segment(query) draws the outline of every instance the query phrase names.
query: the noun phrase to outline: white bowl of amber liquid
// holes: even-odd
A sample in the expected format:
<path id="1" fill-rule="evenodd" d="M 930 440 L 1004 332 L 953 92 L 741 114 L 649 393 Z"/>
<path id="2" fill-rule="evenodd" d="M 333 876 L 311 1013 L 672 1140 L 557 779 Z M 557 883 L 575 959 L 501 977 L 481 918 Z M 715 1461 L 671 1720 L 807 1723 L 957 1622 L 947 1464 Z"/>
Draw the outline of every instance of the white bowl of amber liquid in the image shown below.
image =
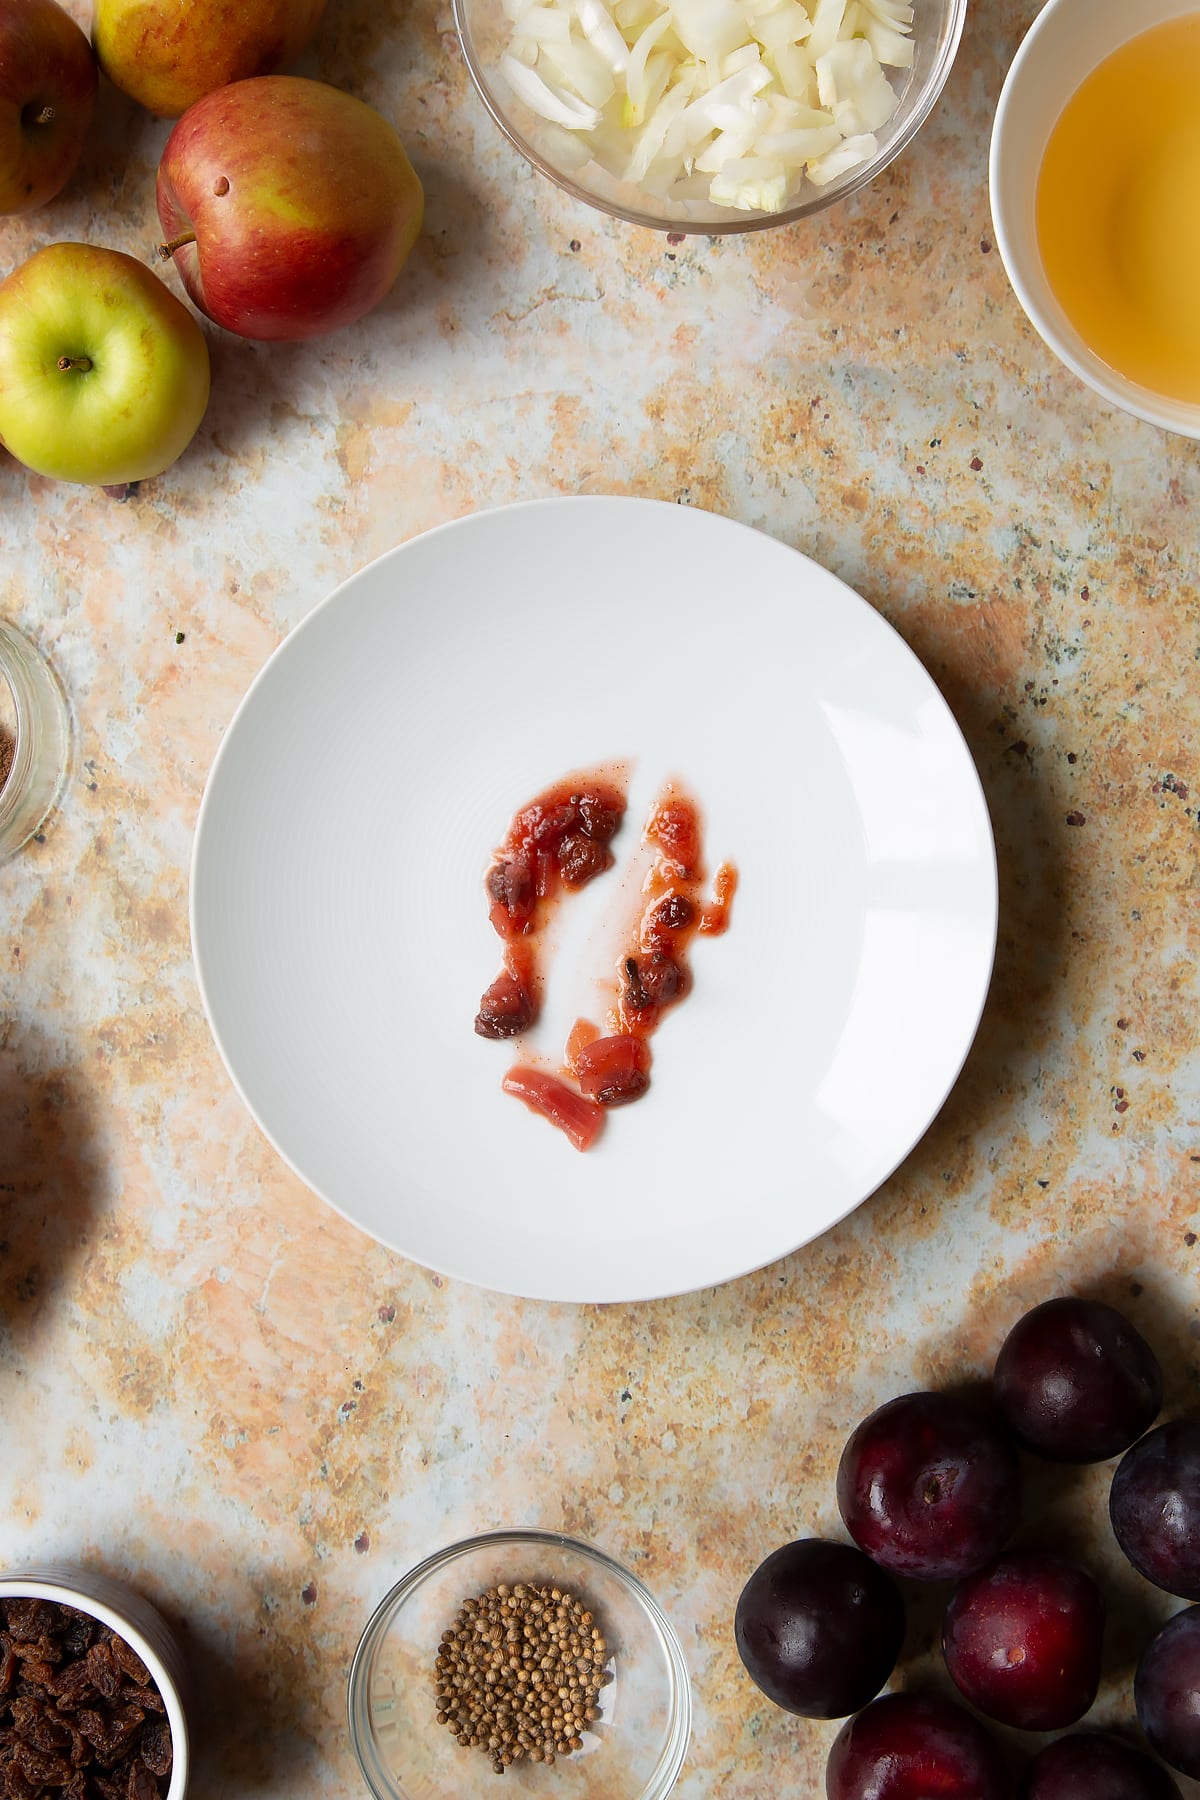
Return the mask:
<path id="1" fill-rule="evenodd" d="M 1018 300 L 1042 338 L 1059 359 L 1107 402 L 1145 421 L 1191 438 L 1200 438 L 1200 0 L 1147 0 L 1133 8 L 1124 0 L 1049 0 L 1026 36 L 1010 68 L 997 109 L 990 153 L 990 193 L 997 245 Z"/>

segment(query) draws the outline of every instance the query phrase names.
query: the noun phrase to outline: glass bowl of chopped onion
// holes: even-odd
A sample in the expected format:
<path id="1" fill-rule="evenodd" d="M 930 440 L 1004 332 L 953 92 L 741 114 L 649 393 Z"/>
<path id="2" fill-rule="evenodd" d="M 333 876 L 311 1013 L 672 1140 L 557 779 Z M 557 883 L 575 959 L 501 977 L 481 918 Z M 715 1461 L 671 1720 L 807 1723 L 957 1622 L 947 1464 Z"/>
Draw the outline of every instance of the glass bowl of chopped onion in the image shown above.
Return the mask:
<path id="1" fill-rule="evenodd" d="M 504 1794 L 518 1788 L 564 1800 L 664 1800 L 679 1776 L 691 1730 L 691 1688 L 680 1642 L 661 1608 L 639 1580 L 599 1549 L 553 1532 L 512 1528 L 471 1538 L 442 1549 L 413 1568 L 379 1603 L 358 1644 L 349 1675 L 349 1732 L 362 1774 L 375 1800 L 451 1800 L 486 1792 L 504 1774 Z"/>
<path id="2" fill-rule="evenodd" d="M 820 210 L 868 183 L 906 147 L 932 109 L 952 68 L 965 17 L 966 0 L 453 0 L 455 20 L 469 70 L 488 111 L 519 151 L 571 194 L 614 216 L 655 229 L 716 235 L 791 222 Z"/>

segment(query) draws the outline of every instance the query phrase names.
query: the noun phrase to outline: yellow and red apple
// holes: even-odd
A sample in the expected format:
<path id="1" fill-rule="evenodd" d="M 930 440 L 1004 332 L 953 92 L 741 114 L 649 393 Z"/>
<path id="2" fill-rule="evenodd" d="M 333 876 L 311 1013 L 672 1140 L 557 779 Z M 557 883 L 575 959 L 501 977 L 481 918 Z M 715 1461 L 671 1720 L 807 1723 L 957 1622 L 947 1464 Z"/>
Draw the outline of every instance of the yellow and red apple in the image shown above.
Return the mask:
<path id="1" fill-rule="evenodd" d="M 40 207 L 58 194 L 76 167 L 93 115 L 98 85 L 97 66 L 85 34 L 56 0 L 0 0 L 0 214 L 18 214 Z"/>
<path id="2" fill-rule="evenodd" d="M 0 442 L 22 463 L 42 475 L 71 482 L 115 486 L 156 476 L 176 460 L 195 434 L 208 403 L 210 372 L 207 345 L 196 318 L 150 269 L 123 252 L 77 243 L 55 243 L 38 251 L 0 284 Z"/>
<path id="3" fill-rule="evenodd" d="M 286 76 L 269 76 L 232 84 L 202 98 L 179 120 L 165 146 L 158 172 L 157 199 L 165 245 L 192 300 L 217 323 L 244 337 L 267 340 L 304 339 L 337 330 L 364 315 L 389 292 L 419 233 L 423 210 L 422 188 L 393 127 L 377 111 L 341 90 L 316 81 Z"/>
<path id="4" fill-rule="evenodd" d="M 297 59 L 315 35 L 327 0 L 96 0 L 91 37 L 102 68 L 112 83 L 160 117 L 177 117 L 205 94 L 236 81 L 270 73 Z"/>

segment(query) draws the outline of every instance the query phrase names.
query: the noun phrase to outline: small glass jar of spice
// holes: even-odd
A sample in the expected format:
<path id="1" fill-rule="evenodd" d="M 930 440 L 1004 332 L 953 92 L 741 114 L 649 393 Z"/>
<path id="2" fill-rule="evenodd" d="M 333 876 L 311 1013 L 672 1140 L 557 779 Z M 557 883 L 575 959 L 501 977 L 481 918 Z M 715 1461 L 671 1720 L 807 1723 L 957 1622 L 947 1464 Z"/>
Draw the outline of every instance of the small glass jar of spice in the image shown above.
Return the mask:
<path id="1" fill-rule="evenodd" d="M 0 618 L 0 862 L 14 855 L 42 828 L 57 802 L 67 770 L 70 741 L 70 720 L 66 699 L 54 671 L 36 647 L 10 621 Z"/>

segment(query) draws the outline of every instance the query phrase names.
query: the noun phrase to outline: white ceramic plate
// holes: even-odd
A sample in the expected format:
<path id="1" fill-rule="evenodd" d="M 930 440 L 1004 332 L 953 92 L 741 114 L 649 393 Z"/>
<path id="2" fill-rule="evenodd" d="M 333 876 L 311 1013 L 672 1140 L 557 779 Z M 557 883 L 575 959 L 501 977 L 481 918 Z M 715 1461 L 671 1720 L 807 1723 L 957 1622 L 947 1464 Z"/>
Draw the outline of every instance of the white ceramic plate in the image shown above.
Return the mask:
<path id="1" fill-rule="evenodd" d="M 412 540 L 353 577 L 296 628 L 254 681 L 220 747 L 200 811 L 192 873 L 192 939 L 205 1007 L 230 1074 L 267 1137 L 308 1185 L 369 1234 L 429 1267 L 499 1290 L 562 1301 L 627 1301 L 695 1289 L 761 1266 L 811 1239 L 869 1195 L 918 1140 L 942 1104 L 973 1038 L 988 986 L 996 933 L 996 876 L 989 820 L 973 763 L 943 699 L 913 654 L 868 604 L 808 559 L 745 526 L 667 503 L 592 497 L 539 502 L 475 515 Z M 484 872 L 515 811 L 561 775 L 623 758 L 633 766 L 628 821 L 614 848 L 630 852 L 661 781 L 680 776 L 704 806 L 710 863 L 732 859 L 741 877 L 729 934 L 693 945 L 694 992 L 658 1029 L 651 1092 L 610 1116 L 600 1142 L 586 1155 L 500 1088 L 515 1045 L 481 1041 L 471 1028 L 480 995 L 501 965 L 483 889 Z M 555 1061 L 578 1012 L 602 1019 L 597 984 L 611 975 L 633 902 L 617 867 L 565 907 L 538 1044 Z"/>

